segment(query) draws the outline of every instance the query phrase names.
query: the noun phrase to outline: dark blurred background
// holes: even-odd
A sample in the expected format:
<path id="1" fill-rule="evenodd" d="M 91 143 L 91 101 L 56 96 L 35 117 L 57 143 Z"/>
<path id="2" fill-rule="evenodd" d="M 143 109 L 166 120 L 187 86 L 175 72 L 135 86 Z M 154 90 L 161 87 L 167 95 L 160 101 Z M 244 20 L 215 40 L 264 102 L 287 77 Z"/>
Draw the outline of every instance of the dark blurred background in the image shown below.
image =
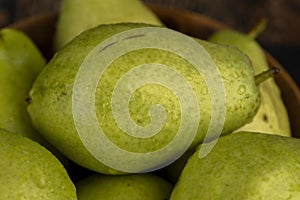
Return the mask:
<path id="1" fill-rule="evenodd" d="M 267 19 L 268 23 L 266 29 L 257 39 L 265 49 L 282 64 L 300 87 L 300 65 L 298 61 L 298 55 L 300 58 L 300 0 L 142 0 L 146 3 L 154 3 L 199 13 L 220 21 L 240 31 L 247 32 L 263 17 Z M 50 11 L 59 10 L 61 0 L 0 0 L 0 27 L 3 27 L 21 19 L 44 12 Z"/>

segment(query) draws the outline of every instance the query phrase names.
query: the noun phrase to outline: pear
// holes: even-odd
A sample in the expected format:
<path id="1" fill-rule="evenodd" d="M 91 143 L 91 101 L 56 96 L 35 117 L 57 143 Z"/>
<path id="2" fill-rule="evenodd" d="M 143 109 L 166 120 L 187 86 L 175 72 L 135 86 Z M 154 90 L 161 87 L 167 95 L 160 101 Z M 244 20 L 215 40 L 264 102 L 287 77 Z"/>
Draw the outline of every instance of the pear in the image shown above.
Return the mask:
<path id="1" fill-rule="evenodd" d="M 285 136 L 291 136 L 291 132 L 289 119 L 288 115 L 287 110 L 281 97 L 281 91 L 272 77 L 260 85 L 260 89 L 261 103 L 260 107 L 256 115 L 251 123 L 247 124 L 241 128 L 236 131 L 257 131 L 267 133 L 280 135 Z M 245 34 L 235 30 L 229 29 L 219 31 L 213 34 L 208 40 L 214 42 L 227 45 L 234 45 L 246 54 L 248 55 L 253 64 L 254 69 L 255 73 L 261 73 L 269 68 L 264 52 L 262 48 L 258 42 L 256 42 L 255 38 L 264 28 L 264 20 L 248 34 Z"/>
<path id="2" fill-rule="evenodd" d="M 156 25 L 162 25 L 162 23 L 154 13 L 144 5 L 142 1 L 138 0 L 84 0 L 86 1 L 78 0 L 63 0 L 61 3 L 61 8 L 57 25 L 55 33 L 54 45 L 56 50 L 60 49 L 62 47 L 81 32 L 101 24 L 107 24 L 125 22 L 135 22 L 151 24 Z"/>
<path id="3" fill-rule="evenodd" d="M 120 24 L 102 25 L 84 32 L 73 40 L 57 53 L 40 74 L 34 83 L 30 93 L 31 103 L 28 108 L 33 124 L 50 143 L 79 165 L 94 171 L 106 174 L 117 174 L 153 171 L 165 167 L 178 158 L 187 150 L 195 148 L 200 142 L 208 141 L 223 135 L 228 134 L 252 120 L 260 104 L 258 87 L 254 77 L 253 67 L 248 57 L 236 48 L 224 46 L 193 38 L 167 28 L 153 26 L 145 24 L 122 23 Z"/>
<path id="4" fill-rule="evenodd" d="M 34 128 L 27 110 L 29 92 L 35 79 L 45 66 L 46 61 L 40 51 L 30 38 L 25 34 L 18 30 L 7 28 L 3 28 L 0 32 L 0 87 L 1 91 L 0 98 L 0 127 L 9 131 L 29 138 L 39 143 L 44 146 L 58 157 L 66 167 L 70 166 L 69 160 L 65 157 L 46 141 L 42 135 Z"/>
<path id="5" fill-rule="evenodd" d="M 193 149 L 191 149 L 191 150 L 184 153 L 181 157 L 171 164 L 167 166 L 165 167 L 167 168 L 162 169 L 162 172 L 165 176 L 167 178 L 173 182 L 174 183 L 176 183 L 180 174 L 182 171 L 189 157 L 194 153 Z M 266 130 L 266 126 L 265 125 L 261 120 L 258 116 L 260 113 L 259 111 L 263 110 L 260 108 L 258 112 L 254 118 L 253 121 L 248 124 L 246 124 L 242 127 L 233 132 L 238 134 L 240 131 L 249 129 L 250 130 Z M 266 133 L 270 134 L 274 134 L 284 136 L 289 136 L 289 133 L 286 133 L 280 132 L 280 134 L 277 132 L 270 132 L 269 128 L 267 128 L 268 132 Z M 256 124 L 257 124 L 257 126 L 253 126 Z"/>
<path id="6" fill-rule="evenodd" d="M 0 86 L 1 90 L 0 99 L 0 127 L 15 133 L 22 135 L 39 142 L 44 141 L 31 124 L 31 120 L 27 111 L 27 104 L 26 100 L 29 96 L 29 92 L 35 79 L 45 66 L 46 62 L 39 50 L 27 35 L 20 31 L 7 28 L 5 28 L 0 30 Z"/>
<path id="7" fill-rule="evenodd" d="M 111 199 L 134 200 L 162 200 L 169 199 L 173 186 L 172 184 L 156 175 L 147 173 L 143 174 L 134 174 L 115 176 L 111 176 L 96 174 L 91 175 L 79 181 L 76 185 L 78 197 L 79 200 L 90 200 Z"/>
<path id="8" fill-rule="evenodd" d="M 76 200 L 76 189 L 63 166 L 55 156 L 38 143 L 25 137 L 9 132 L 4 129 L 0 129 L 0 173 L 0 199 L 32 199 L 55 200 Z"/>
<path id="9" fill-rule="evenodd" d="M 199 149 L 190 157 L 181 174 L 172 192 L 170 200 L 192 200 L 199 199 L 203 200 L 212 199 L 216 200 L 231 199 L 256 200 L 257 199 L 274 199 L 278 200 L 293 199 L 300 199 L 300 140 L 296 138 L 253 132 L 240 132 L 235 134 L 231 134 L 220 138 L 210 153 L 204 158 L 199 158 Z"/>

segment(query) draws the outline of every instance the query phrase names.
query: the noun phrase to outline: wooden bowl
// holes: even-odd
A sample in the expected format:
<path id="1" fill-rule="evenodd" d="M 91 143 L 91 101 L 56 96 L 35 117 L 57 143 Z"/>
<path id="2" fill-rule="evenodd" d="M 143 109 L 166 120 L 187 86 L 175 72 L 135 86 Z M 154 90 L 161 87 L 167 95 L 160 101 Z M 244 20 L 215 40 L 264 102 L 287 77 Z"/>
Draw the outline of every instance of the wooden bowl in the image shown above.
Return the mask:
<path id="1" fill-rule="evenodd" d="M 199 14 L 191 12 L 168 7 L 161 6 L 153 4 L 146 4 L 163 22 L 167 27 L 198 38 L 205 39 L 214 32 L 229 27 L 220 22 Z M 17 22 L 11 25 L 10 27 L 24 31 L 37 45 L 47 59 L 51 58 L 53 54 L 52 45 L 53 37 L 55 30 L 55 25 L 57 20 L 58 14 L 57 12 L 50 12 L 48 13 L 44 13 L 40 15 L 31 17 Z M 282 97 L 287 108 L 290 120 L 293 136 L 300 138 L 300 93 L 299 89 L 293 80 L 283 67 L 269 54 L 266 52 L 267 59 L 270 65 L 280 68 L 280 73 L 275 76 L 275 80 L 279 86 L 282 92 Z"/>

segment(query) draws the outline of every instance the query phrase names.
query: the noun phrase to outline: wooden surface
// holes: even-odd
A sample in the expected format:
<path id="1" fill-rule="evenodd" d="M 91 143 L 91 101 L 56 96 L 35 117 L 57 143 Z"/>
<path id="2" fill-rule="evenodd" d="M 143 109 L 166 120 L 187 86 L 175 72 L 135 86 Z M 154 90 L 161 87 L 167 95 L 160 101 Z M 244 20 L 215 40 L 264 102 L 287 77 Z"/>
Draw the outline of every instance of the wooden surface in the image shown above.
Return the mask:
<path id="1" fill-rule="evenodd" d="M 249 30 L 256 24 L 258 20 L 264 17 L 268 20 L 268 25 L 266 30 L 259 36 L 258 40 L 287 70 L 300 86 L 300 64 L 298 64 L 298 55 L 300 52 L 300 0 L 142 0 L 146 3 L 152 3 L 164 5 L 170 7 L 174 7 L 199 13 L 216 19 L 238 30 L 245 32 Z M 27 17 L 49 11 L 59 11 L 61 0 L 0 0 L 0 27 L 4 27 L 14 22 Z"/>

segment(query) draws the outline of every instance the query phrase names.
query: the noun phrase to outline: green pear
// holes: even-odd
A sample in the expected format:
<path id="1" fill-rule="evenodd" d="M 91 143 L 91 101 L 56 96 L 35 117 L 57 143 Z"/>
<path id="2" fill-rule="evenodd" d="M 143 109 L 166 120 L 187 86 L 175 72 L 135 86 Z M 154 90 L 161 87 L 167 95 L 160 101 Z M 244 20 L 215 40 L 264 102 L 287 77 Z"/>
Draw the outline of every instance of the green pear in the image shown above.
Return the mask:
<path id="1" fill-rule="evenodd" d="M 27 109 L 29 93 L 33 83 L 37 76 L 42 70 L 47 62 L 39 50 L 30 38 L 22 32 L 18 30 L 7 28 L 0 29 L 0 87 L 1 91 L 0 98 L 0 128 L 2 128 L 12 132 L 29 138 L 39 143 L 44 146 L 58 157 L 66 167 L 70 165 L 69 160 L 66 158 L 44 139 L 42 136 L 33 126 L 29 115 Z"/>
<path id="2" fill-rule="evenodd" d="M 240 132 L 235 134 L 231 134 L 220 138 L 210 153 L 205 158 L 199 158 L 199 150 L 192 155 L 185 166 L 172 192 L 170 200 L 189 200 L 202 199 L 200 200 L 212 199 L 216 200 L 231 199 L 256 200 L 259 199 L 274 199 L 278 200 L 293 199 L 300 199 L 300 140 L 296 138 L 261 133 L 249 132 Z"/>
<path id="3" fill-rule="evenodd" d="M 125 22 L 134 22 L 151 24 L 156 25 L 162 25 L 162 23 L 155 14 L 151 11 L 144 5 L 142 1 L 138 0 L 84 0 L 86 1 L 78 0 L 63 0 L 61 4 L 61 8 L 57 24 L 54 41 L 55 49 L 59 49 L 62 47 L 72 39 L 83 31 L 101 24 L 107 24 Z"/>
<path id="4" fill-rule="evenodd" d="M 31 103 L 28 108 L 33 124 L 49 141 L 69 158 L 78 164 L 89 169 L 106 174 L 114 174 L 152 171 L 166 166 L 182 155 L 186 150 L 195 148 L 200 142 L 212 140 L 222 134 L 228 134 L 252 120 L 260 104 L 258 85 L 255 82 L 253 68 L 248 57 L 236 48 L 224 46 L 193 38 L 178 32 L 166 28 L 134 23 L 120 23 L 122 24 L 102 25 L 84 32 L 77 37 L 57 53 L 40 74 L 34 83 L 30 93 Z"/>
<path id="5" fill-rule="evenodd" d="M 76 189 L 63 166 L 55 156 L 38 143 L 27 138 L 7 131 L 3 129 L 0 129 L 0 173 L 0 199 L 32 199 L 55 200 L 76 200 Z"/>
<path id="6" fill-rule="evenodd" d="M 111 199 L 134 200 L 162 200 L 169 199 L 173 186 L 172 184 L 156 175 L 146 173 L 144 174 L 134 174 L 114 176 L 103 175 L 97 174 L 91 175 L 79 181 L 76 185 L 77 191 L 77 195 L 79 200 L 90 200 Z"/>
<path id="7" fill-rule="evenodd" d="M 29 92 L 35 79 L 45 66 L 46 62 L 44 58 L 38 49 L 28 36 L 17 30 L 6 28 L 0 30 L 0 86 L 1 90 L 0 99 L 0 128 L 3 128 L 15 133 L 22 135 L 39 142 L 44 141 L 33 127 L 27 110 L 27 104 L 26 100 L 29 96 Z"/>
<path id="8" fill-rule="evenodd" d="M 267 133 L 280 135 L 285 136 L 291 136 L 291 132 L 289 119 L 287 111 L 283 101 L 281 97 L 281 92 L 274 79 L 270 78 L 260 85 L 260 89 L 261 103 L 260 107 L 256 115 L 251 123 L 247 124 L 241 128 L 236 131 L 257 131 Z M 208 40 L 215 42 L 227 45 L 233 45 L 235 46 L 248 55 L 253 64 L 254 69 L 255 73 L 259 73 L 268 69 L 269 67 L 263 50 L 259 43 L 255 41 L 253 37 L 257 35 L 256 31 L 261 31 L 255 29 L 247 35 L 237 31 L 227 29 L 214 33 Z"/>
<path id="9" fill-rule="evenodd" d="M 162 169 L 162 173 L 170 180 L 174 183 L 176 183 L 178 178 L 186 163 L 189 157 L 194 153 L 194 149 L 190 149 L 190 150 L 185 152 L 181 157 L 174 162 Z M 257 85 L 259 85 L 266 80 L 271 77 L 275 74 L 279 72 L 279 69 L 275 68 L 270 69 L 272 70 L 268 70 L 256 76 L 255 77 L 255 81 Z M 234 133 L 238 133 L 241 131 L 237 131 L 243 129 L 249 124 L 245 124 L 244 126 L 236 130 L 234 130 Z M 207 149 L 211 149 L 213 146 L 214 145 L 210 145 L 206 147 L 210 147 Z M 283 136 L 287 136 L 287 134 L 282 134 Z M 269 131 L 269 134 L 276 134 L 274 133 L 270 133 Z M 255 128 L 259 129 L 259 126 Z M 202 152 L 201 155 L 202 156 L 203 156 Z M 253 122 L 252 120 L 251 125 Z M 205 140 L 204 143 L 206 143 Z"/>

